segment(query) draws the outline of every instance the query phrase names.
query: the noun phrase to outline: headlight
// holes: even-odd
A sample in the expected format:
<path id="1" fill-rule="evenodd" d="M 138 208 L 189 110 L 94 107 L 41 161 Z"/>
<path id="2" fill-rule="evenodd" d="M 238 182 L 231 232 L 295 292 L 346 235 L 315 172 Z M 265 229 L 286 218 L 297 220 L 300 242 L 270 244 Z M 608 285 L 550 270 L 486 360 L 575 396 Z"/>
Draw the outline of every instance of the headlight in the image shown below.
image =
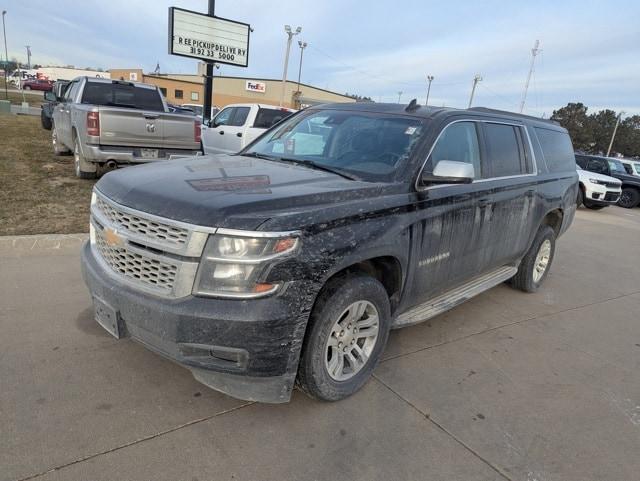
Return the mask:
<path id="1" fill-rule="evenodd" d="M 605 182 L 603 182 L 597 179 L 590 178 L 589 181 L 594 184 L 605 184 Z"/>
<path id="2" fill-rule="evenodd" d="M 273 293 L 279 288 L 281 284 L 265 282 L 265 278 L 273 264 L 293 254 L 297 251 L 300 242 L 298 236 L 286 234 L 266 234 L 254 237 L 242 235 L 213 234 L 207 241 L 197 274 L 193 294 L 198 295 L 220 297 L 245 298 L 259 297 Z"/>

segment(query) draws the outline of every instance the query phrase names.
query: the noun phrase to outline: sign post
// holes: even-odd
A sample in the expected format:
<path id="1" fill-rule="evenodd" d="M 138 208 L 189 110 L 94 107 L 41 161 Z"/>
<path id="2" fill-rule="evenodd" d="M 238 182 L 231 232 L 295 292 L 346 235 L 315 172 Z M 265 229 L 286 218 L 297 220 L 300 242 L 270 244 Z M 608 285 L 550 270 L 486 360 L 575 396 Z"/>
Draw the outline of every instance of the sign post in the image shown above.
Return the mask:
<path id="1" fill-rule="evenodd" d="M 169 54 L 199 59 L 206 63 L 206 73 L 204 85 L 204 102 L 203 119 L 205 123 L 210 120 L 212 97 L 214 63 L 248 67 L 248 60 L 250 24 L 230 20 L 215 16 L 215 0 L 208 0 L 208 15 L 175 7 L 169 7 Z"/>

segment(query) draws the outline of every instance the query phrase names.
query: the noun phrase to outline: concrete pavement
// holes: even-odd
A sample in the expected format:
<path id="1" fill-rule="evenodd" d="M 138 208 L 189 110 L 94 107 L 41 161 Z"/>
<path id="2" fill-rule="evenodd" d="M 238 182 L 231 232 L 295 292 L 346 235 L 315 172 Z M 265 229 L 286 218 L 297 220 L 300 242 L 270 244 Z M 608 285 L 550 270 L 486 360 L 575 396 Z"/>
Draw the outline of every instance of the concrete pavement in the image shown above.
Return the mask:
<path id="1" fill-rule="evenodd" d="M 82 237 L 0 239 L 0 480 L 225 480 L 332 480 L 336 479 L 389 480 L 634 480 L 640 470 L 640 310 L 640 267 L 636 261 L 640 231 L 640 212 L 611 207 L 598 212 L 581 209 L 571 230 L 559 242 L 554 265 L 544 287 L 537 294 L 525 294 L 502 285 L 429 322 L 392 333 L 385 357 L 371 382 L 358 394 L 338 404 L 317 403 L 296 392 L 291 404 L 271 406 L 242 402 L 217 393 L 195 382 L 188 372 L 128 340 L 116 341 L 93 322 L 90 300 L 80 277 L 78 253 Z"/>

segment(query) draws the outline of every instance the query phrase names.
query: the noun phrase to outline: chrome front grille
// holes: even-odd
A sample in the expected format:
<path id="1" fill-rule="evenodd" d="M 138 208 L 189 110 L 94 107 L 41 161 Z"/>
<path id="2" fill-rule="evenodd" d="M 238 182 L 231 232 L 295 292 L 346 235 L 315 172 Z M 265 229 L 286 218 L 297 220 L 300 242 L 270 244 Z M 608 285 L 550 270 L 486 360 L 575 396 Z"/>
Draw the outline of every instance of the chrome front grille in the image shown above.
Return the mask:
<path id="1" fill-rule="evenodd" d="M 164 295 L 171 295 L 178 271 L 177 264 L 144 255 L 121 246 L 109 245 L 102 230 L 98 228 L 95 237 L 95 245 L 102 258 L 111 269 L 134 282 L 140 283 L 154 290 L 161 291 Z"/>
<path id="2" fill-rule="evenodd" d="M 186 245 L 189 239 L 189 230 L 152 220 L 151 219 L 118 209 L 101 197 L 97 195 L 95 206 L 109 221 L 120 229 L 124 229 L 134 235 L 144 237 L 159 244 L 168 244 L 176 248 L 180 248 Z"/>
<path id="3" fill-rule="evenodd" d="M 207 239 L 217 229 L 193 225 L 156 216 L 123 206 L 111 200 L 94 190 L 91 208 L 91 243 L 95 256 L 112 275 L 133 286 L 160 296 L 173 298 L 184 297 L 191 293 L 200 257 Z"/>

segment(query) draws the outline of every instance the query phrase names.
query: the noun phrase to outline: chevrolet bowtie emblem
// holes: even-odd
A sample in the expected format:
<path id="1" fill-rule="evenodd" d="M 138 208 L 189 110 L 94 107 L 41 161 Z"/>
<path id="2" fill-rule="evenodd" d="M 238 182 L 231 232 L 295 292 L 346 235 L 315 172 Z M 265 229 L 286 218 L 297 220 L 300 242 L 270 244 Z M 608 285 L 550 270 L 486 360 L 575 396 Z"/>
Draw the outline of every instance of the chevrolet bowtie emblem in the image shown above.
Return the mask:
<path id="1" fill-rule="evenodd" d="M 104 232 L 105 241 L 110 247 L 119 246 L 123 244 L 123 239 L 114 229 L 106 228 L 105 227 Z"/>

